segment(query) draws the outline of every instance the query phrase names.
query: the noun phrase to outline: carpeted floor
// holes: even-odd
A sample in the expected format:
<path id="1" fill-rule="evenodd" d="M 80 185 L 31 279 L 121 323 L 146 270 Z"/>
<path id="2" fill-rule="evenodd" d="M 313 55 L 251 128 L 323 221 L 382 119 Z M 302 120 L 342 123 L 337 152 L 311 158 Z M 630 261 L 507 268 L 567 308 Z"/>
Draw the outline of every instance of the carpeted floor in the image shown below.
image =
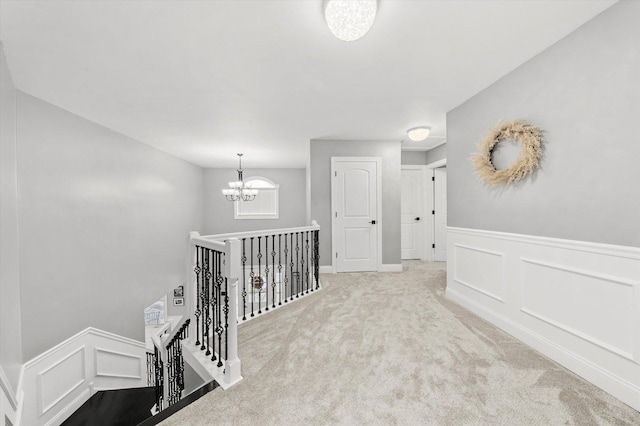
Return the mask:
<path id="1" fill-rule="evenodd" d="M 445 263 L 407 261 L 402 273 L 360 273 L 321 275 L 322 291 L 241 326 L 239 347 L 244 380 L 230 390 L 210 393 L 166 420 L 162 425 L 322 425 L 326 424 L 361 425 L 640 425 L 640 414 L 609 395 L 457 305 L 445 299 Z"/>

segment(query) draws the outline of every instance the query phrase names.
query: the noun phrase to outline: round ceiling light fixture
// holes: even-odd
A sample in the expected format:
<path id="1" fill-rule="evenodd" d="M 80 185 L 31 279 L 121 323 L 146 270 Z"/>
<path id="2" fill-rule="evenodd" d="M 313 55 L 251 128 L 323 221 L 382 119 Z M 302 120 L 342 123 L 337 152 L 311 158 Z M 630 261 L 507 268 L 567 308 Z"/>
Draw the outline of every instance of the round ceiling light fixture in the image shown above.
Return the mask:
<path id="1" fill-rule="evenodd" d="M 364 36 L 372 26 L 377 12 L 377 0 L 326 0 L 324 10 L 325 17 L 330 31 L 339 39 L 345 41 L 354 41 Z"/>
<path id="2" fill-rule="evenodd" d="M 415 127 L 408 130 L 407 132 L 409 139 L 416 142 L 425 140 L 428 136 L 430 132 L 430 127 L 426 126 L 421 126 L 419 127 Z"/>

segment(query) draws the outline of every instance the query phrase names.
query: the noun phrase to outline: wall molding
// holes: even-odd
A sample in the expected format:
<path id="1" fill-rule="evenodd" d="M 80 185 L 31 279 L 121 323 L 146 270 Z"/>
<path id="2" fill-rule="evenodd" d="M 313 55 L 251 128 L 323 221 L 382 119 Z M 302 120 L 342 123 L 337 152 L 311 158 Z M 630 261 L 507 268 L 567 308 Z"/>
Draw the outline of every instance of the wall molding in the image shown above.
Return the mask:
<path id="1" fill-rule="evenodd" d="M 18 409 L 18 401 L 16 395 L 4 370 L 0 364 L 0 386 L 7 400 L 10 404 L 12 409 L 15 411 Z"/>
<path id="2" fill-rule="evenodd" d="M 448 227 L 447 232 L 447 297 L 480 316 L 634 408 L 640 411 L 640 248 L 462 228 Z M 502 289 L 502 294 L 496 295 L 497 289 Z"/>
<path id="3" fill-rule="evenodd" d="M 335 272 L 332 265 L 326 265 L 322 266 L 319 266 L 319 273 L 325 273 L 330 274 L 335 273 Z"/>
<path id="4" fill-rule="evenodd" d="M 144 343 L 101 330 L 89 327 L 24 364 L 22 370 L 20 389 L 24 398 L 19 414 L 23 424 L 36 426 L 60 424 L 92 395 L 96 389 L 111 389 L 141 387 L 146 386 L 146 348 Z"/>

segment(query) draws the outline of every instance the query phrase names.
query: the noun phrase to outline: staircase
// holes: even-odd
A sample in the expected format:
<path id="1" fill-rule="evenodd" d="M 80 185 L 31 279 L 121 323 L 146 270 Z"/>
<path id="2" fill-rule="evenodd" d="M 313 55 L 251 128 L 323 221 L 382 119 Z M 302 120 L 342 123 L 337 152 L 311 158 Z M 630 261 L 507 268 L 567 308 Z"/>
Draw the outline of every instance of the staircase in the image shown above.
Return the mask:
<path id="1" fill-rule="evenodd" d="M 168 325 L 151 337 L 152 347 L 141 342 L 89 327 L 23 365 L 19 387 L 21 402 L 16 410 L 16 426 L 67 425 L 154 425 L 217 387 L 228 388 L 242 380 L 240 360 L 237 351 L 239 325 L 276 309 L 282 308 L 299 298 L 320 290 L 319 275 L 319 225 L 313 221 L 312 226 L 230 234 L 202 236 L 194 232 L 190 234 L 184 297 L 190 314 L 171 318 Z"/>

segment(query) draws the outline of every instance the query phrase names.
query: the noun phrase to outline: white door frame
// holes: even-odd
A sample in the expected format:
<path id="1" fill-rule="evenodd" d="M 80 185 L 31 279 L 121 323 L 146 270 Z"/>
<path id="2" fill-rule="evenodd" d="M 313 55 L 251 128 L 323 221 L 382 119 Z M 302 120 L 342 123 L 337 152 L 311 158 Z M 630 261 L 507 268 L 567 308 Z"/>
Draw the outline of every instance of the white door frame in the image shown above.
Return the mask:
<path id="1" fill-rule="evenodd" d="M 353 162 L 364 161 L 376 163 L 376 217 L 376 226 L 378 226 L 377 239 L 377 271 L 382 270 L 382 189 L 382 157 L 331 157 L 331 216 L 332 238 L 332 244 L 331 263 L 332 273 L 337 273 L 336 256 L 336 252 L 337 230 L 336 221 L 337 191 L 335 185 L 336 162 Z"/>
<path id="2" fill-rule="evenodd" d="M 434 227 L 431 223 L 434 219 L 431 213 L 432 208 L 431 208 L 429 203 L 430 199 L 429 193 L 432 189 L 431 178 L 434 172 L 425 165 L 402 165 L 401 170 L 420 170 L 425 192 L 423 195 L 423 210 L 424 214 L 420 225 L 423 230 L 423 247 L 421 260 L 433 261 L 432 241 L 433 237 L 430 231 L 434 229 Z"/>
<path id="3" fill-rule="evenodd" d="M 426 165 L 428 177 L 430 181 L 427 186 L 428 190 L 426 195 L 427 199 L 427 207 L 430 219 L 429 224 L 431 230 L 430 234 L 430 240 L 424 242 L 427 244 L 426 251 L 428 261 L 434 261 L 435 257 L 435 250 L 433 247 L 435 243 L 435 216 L 430 212 L 433 212 L 435 203 L 434 196 L 435 198 L 435 184 L 432 178 L 434 177 L 434 169 L 441 167 L 446 166 L 447 162 L 446 158 L 442 159 Z"/>

